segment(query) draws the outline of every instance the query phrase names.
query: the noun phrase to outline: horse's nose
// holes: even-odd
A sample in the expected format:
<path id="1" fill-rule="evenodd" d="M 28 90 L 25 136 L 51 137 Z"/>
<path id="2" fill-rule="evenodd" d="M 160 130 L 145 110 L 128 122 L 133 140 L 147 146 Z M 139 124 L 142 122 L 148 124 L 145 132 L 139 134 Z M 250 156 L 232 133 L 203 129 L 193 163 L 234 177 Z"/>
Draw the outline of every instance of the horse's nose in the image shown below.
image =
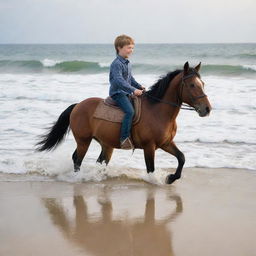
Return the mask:
<path id="1" fill-rule="evenodd" d="M 210 109 L 207 105 L 206 110 L 207 114 L 211 113 L 210 112 Z"/>

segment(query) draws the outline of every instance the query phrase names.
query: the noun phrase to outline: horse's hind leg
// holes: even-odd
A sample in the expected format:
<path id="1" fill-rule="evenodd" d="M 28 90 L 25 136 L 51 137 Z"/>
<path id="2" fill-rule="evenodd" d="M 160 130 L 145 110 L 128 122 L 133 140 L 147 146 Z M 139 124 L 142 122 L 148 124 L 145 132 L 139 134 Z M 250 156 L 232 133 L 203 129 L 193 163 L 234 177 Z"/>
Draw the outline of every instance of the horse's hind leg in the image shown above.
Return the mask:
<path id="1" fill-rule="evenodd" d="M 113 148 L 111 147 L 109 147 L 105 145 L 101 144 L 102 148 L 101 152 L 96 162 L 98 162 L 102 164 L 103 162 L 104 160 L 106 164 L 107 165 L 111 158 L 113 152 Z"/>
<path id="2" fill-rule="evenodd" d="M 180 178 L 184 163 L 185 163 L 185 157 L 183 153 L 178 149 L 174 142 L 170 142 L 170 143 L 163 145 L 165 146 L 160 147 L 165 151 L 173 155 L 177 158 L 178 162 L 178 166 L 175 173 L 173 174 L 168 175 L 166 178 L 166 183 L 169 184 L 173 183 L 175 180 Z"/>
<path id="3" fill-rule="evenodd" d="M 73 161 L 74 165 L 74 171 L 76 172 L 80 170 L 80 167 L 84 157 L 86 153 L 91 142 L 92 138 L 88 138 L 88 139 L 82 141 L 78 143 L 77 142 L 77 147 L 72 156 Z"/>

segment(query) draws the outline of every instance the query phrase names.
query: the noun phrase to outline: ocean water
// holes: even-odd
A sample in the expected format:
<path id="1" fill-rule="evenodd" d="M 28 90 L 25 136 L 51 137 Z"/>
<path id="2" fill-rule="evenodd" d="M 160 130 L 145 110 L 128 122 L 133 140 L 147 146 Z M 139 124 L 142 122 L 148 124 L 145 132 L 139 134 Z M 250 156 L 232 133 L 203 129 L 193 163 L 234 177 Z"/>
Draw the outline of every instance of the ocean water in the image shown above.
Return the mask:
<path id="1" fill-rule="evenodd" d="M 101 147 L 93 140 L 83 163 L 80 173 L 74 175 L 71 156 L 76 146 L 72 134 L 53 152 L 39 153 L 34 151 L 34 145 L 38 140 L 37 136 L 45 133 L 45 129 L 55 121 L 63 110 L 71 104 L 79 102 L 89 97 L 99 96 L 103 98 L 108 96 L 109 83 L 108 78 L 109 67 L 115 56 L 114 47 L 110 44 L 93 44 L 91 45 L 0 45 L 0 173 L 27 174 L 28 177 L 37 175 L 37 179 L 49 177 L 59 180 L 72 181 L 99 181 L 109 178 L 126 176 L 133 179 L 140 179 L 156 183 L 163 183 L 166 175 L 175 169 L 178 163 L 174 157 L 160 150 L 156 151 L 156 170 L 154 174 L 147 176 L 142 150 L 129 151 L 115 150 L 108 167 L 96 163 Z M 193 111 L 181 110 L 177 119 L 178 127 L 177 135 L 174 140 L 186 157 L 185 167 L 232 168 L 240 168 L 256 171 L 256 98 L 256 44 L 137 44 L 130 59 L 134 76 L 137 81 L 148 88 L 162 75 L 173 70 L 182 68 L 187 60 L 193 67 L 201 61 L 202 65 L 201 71 L 202 79 L 206 83 L 205 90 L 213 107 L 210 117 L 201 118 Z"/>

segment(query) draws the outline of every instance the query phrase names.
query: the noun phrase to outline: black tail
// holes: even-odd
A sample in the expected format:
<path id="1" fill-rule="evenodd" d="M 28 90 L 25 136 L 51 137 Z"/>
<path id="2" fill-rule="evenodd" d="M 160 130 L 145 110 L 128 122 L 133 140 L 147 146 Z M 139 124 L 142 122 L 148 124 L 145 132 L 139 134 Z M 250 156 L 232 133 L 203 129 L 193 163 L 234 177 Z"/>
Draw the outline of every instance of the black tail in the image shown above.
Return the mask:
<path id="1" fill-rule="evenodd" d="M 39 137 L 41 137 L 41 141 L 40 141 L 36 144 L 37 148 L 36 149 L 37 151 L 41 151 L 55 149 L 58 145 L 61 142 L 68 131 L 70 120 L 70 115 L 73 109 L 76 105 L 77 104 L 71 104 L 66 110 L 62 112 L 57 121 L 55 122 L 53 126 L 49 128 L 49 132 L 46 134 Z"/>

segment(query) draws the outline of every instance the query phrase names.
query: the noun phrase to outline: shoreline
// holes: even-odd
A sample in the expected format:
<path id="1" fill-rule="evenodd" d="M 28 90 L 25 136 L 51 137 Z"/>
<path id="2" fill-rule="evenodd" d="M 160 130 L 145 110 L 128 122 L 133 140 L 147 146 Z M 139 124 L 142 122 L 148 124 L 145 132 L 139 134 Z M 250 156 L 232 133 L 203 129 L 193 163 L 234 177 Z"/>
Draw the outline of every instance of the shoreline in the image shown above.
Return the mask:
<path id="1" fill-rule="evenodd" d="M 75 181 L 59 180 L 55 178 L 63 173 L 60 173 L 52 175 L 45 173 L 40 173 L 36 171 L 32 171 L 27 173 L 10 173 L 0 172 L 0 182 L 61 182 L 74 184 L 77 183 L 82 183 L 86 184 L 91 183 L 99 183 L 118 180 L 117 181 L 123 180 L 126 181 L 132 181 L 143 182 L 151 184 L 150 181 L 141 179 L 136 177 L 129 176 L 129 172 L 124 172 L 116 173 L 115 172 L 116 176 L 108 176 L 108 171 L 114 166 L 106 166 L 101 165 L 99 169 L 109 168 L 105 172 L 107 178 L 99 181 L 91 180 L 73 180 Z M 189 175 L 204 174 L 214 175 L 212 176 L 221 174 L 225 175 L 231 174 L 250 175 L 256 175 L 256 170 L 250 169 L 235 168 L 219 167 L 214 168 L 210 167 L 186 167 L 182 169 L 182 174 L 180 179 L 175 181 L 172 185 L 180 182 Z M 175 172 L 175 168 L 158 168 L 154 171 L 153 175 L 158 175 L 159 170 L 164 171 L 166 175 L 170 174 Z M 127 168 L 127 170 L 139 173 L 144 171 L 147 176 L 146 169 Z M 75 174 L 86 173 L 86 169 L 84 169 Z M 63 172 L 66 174 L 74 174 L 73 170 L 69 172 Z M 155 184 L 161 186 L 167 184 Z M 97 169 L 94 169 L 95 173 L 97 173 Z M 117 167 L 121 170 L 122 166 Z"/>

